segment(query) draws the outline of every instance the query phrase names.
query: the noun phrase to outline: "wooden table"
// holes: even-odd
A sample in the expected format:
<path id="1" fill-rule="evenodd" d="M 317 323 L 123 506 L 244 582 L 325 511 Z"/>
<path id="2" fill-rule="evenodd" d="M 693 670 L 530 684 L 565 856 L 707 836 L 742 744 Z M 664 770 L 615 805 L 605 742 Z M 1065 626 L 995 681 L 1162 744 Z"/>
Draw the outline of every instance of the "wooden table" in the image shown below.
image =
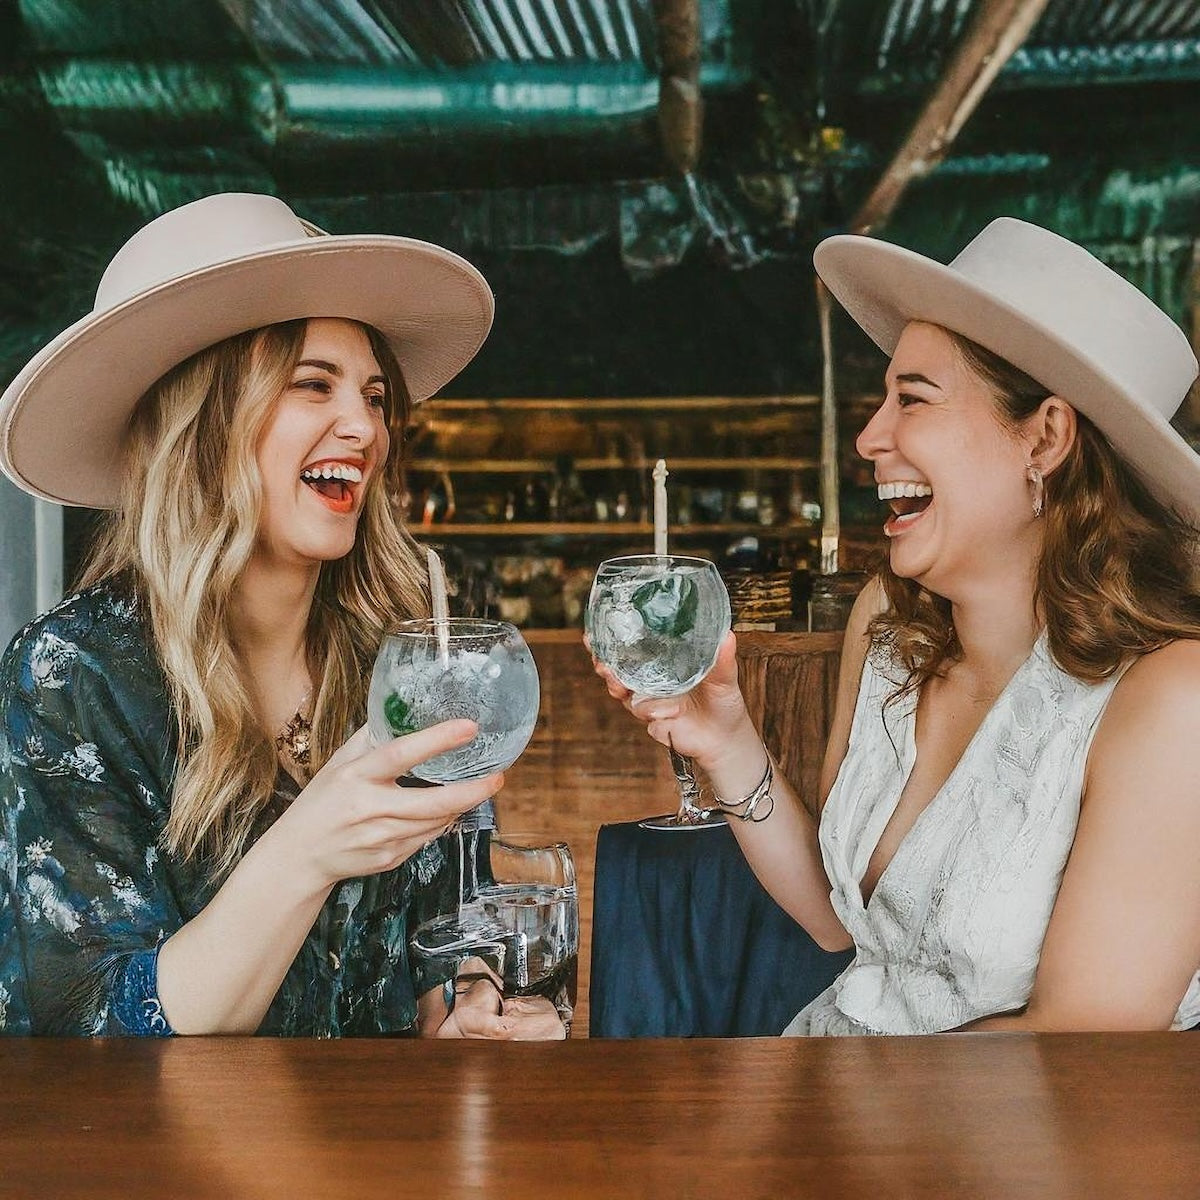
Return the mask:
<path id="1" fill-rule="evenodd" d="M 911 1197 L 1195 1199 L 1200 1191 L 1200 1039 L 1185 1034 L 1065 1035 L 975 1034 L 926 1038 L 573 1041 L 566 1044 L 512 1044 L 204 1039 L 163 1042 L 0 1039 L 0 1194 L 6 1197 L 192 1198 L 420 1197 L 424 1200 L 628 1197 L 656 1198 Z"/>

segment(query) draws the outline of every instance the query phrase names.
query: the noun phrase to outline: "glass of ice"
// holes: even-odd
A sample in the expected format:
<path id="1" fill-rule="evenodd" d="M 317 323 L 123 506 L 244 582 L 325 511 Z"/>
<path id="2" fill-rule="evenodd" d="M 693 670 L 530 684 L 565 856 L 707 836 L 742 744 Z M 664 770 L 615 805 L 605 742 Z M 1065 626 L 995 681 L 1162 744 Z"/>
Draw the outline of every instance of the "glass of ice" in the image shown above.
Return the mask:
<path id="1" fill-rule="evenodd" d="M 426 618 L 402 622 L 384 637 L 376 658 L 368 696 L 368 724 L 373 740 L 380 742 L 453 718 L 467 718 L 477 723 L 479 731 L 470 743 L 417 764 L 411 772 L 418 779 L 435 784 L 477 778 L 509 768 L 526 748 L 536 723 L 540 697 L 538 673 L 530 649 L 516 627 L 503 621 L 462 618 Z M 470 827 L 472 813 L 462 819 Z"/>
<path id="2" fill-rule="evenodd" d="M 714 563 L 702 558 L 673 555 L 644 555 L 608 559 L 601 563 L 594 578 L 584 622 L 592 652 L 624 686 L 641 695 L 659 697 L 682 695 L 697 685 L 712 668 L 731 623 L 730 599 Z M 718 815 L 699 806 L 700 795 L 691 761 L 671 748 L 670 753 L 682 800 L 677 814 L 640 822 L 649 829 L 696 829 L 722 823 Z"/>

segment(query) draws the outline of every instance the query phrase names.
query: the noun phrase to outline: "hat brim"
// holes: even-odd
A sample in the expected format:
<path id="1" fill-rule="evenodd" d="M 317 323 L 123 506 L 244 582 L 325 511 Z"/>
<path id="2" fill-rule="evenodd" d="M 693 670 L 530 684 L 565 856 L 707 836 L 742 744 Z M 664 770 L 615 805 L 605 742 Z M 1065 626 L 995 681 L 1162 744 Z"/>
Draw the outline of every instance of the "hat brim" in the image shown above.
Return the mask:
<path id="1" fill-rule="evenodd" d="M 838 301 L 867 334 L 890 358 L 907 323 L 927 322 L 961 334 L 1018 367 L 1091 420 L 1158 498 L 1195 526 L 1200 526 L 1200 458 L 1163 416 L 1088 356 L 953 268 L 893 244 L 855 235 L 840 235 L 824 240 L 813 255 L 817 273 Z"/>
<path id="2" fill-rule="evenodd" d="M 89 314 L 59 335 L 28 363 L 0 398 L 0 467 L 28 492 L 60 504 L 104 508 L 116 505 L 123 466 L 123 442 L 129 416 L 143 393 L 166 372 L 200 350 L 247 330 L 295 319 L 339 316 L 377 327 L 395 351 L 413 402 L 428 398 L 458 374 L 476 354 L 490 330 L 494 309 L 492 292 L 480 273 L 453 252 L 418 240 L 385 235 L 337 235 L 290 242 L 174 278 L 98 314 Z"/>

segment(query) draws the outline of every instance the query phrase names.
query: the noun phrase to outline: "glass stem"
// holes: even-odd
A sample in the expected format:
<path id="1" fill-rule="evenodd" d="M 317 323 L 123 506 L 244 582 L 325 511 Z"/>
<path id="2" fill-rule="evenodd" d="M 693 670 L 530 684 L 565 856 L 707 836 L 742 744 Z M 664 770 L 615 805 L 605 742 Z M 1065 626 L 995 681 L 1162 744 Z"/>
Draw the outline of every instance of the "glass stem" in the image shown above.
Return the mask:
<path id="1" fill-rule="evenodd" d="M 682 755 L 674 749 L 673 744 L 669 744 L 668 748 L 673 772 L 677 782 L 680 798 L 680 806 L 677 818 L 680 823 L 689 824 L 698 823 L 704 819 L 704 811 L 699 802 L 701 798 L 700 788 L 696 780 L 694 767 L 690 757 Z"/>

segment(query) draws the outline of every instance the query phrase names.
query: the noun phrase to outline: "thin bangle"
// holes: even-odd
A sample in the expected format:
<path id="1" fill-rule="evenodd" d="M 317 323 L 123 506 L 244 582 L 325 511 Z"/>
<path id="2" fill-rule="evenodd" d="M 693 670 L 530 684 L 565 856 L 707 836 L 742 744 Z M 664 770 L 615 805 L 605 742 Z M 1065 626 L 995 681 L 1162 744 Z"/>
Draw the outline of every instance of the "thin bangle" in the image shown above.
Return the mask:
<path id="1" fill-rule="evenodd" d="M 766 767 L 762 777 L 751 792 L 737 800 L 726 800 L 714 794 L 714 799 L 720 808 L 730 816 L 743 820 L 759 823 L 767 819 L 774 810 L 774 798 L 770 791 L 773 780 L 773 765 L 768 753 Z M 768 802 L 765 810 L 761 814 L 757 811 L 764 800 Z"/>

